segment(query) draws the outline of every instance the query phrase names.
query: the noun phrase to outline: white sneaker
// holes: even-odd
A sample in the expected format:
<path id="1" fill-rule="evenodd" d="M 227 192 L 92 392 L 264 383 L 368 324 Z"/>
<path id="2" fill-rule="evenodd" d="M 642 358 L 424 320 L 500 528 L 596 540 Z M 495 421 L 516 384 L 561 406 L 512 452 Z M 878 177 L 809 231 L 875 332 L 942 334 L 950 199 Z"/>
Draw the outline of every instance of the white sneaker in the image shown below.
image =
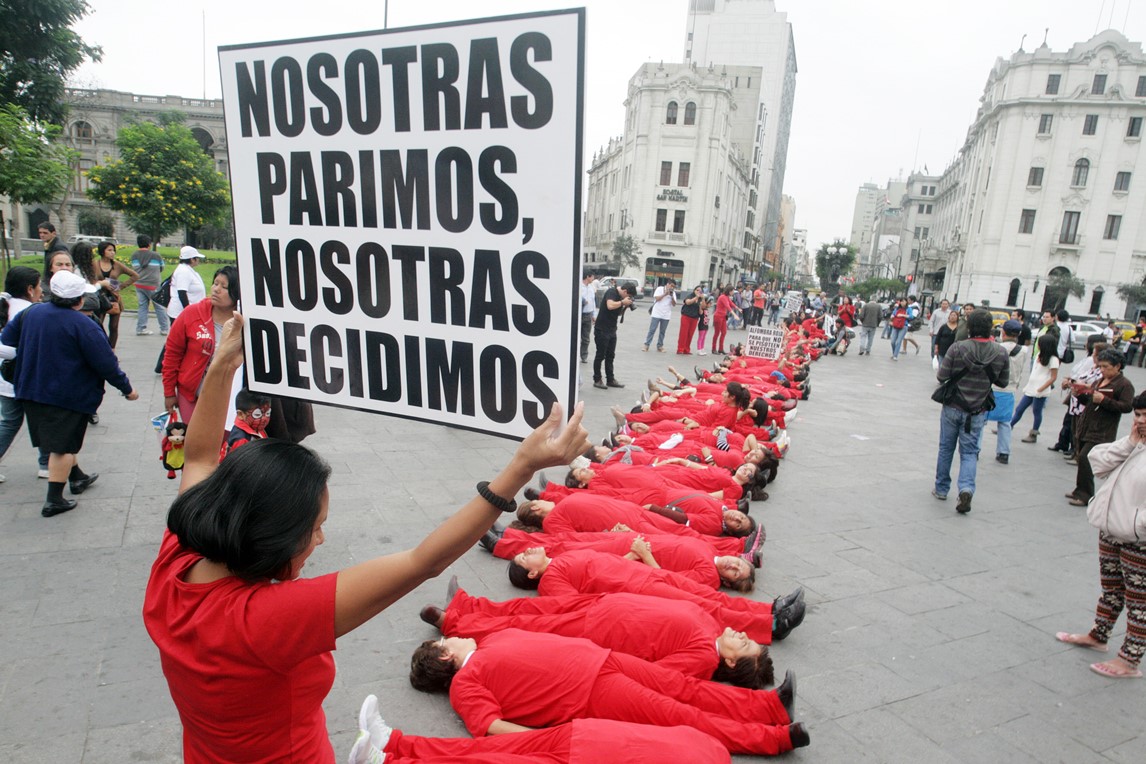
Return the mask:
<path id="1" fill-rule="evenodd" d="M 360 731 L 368 732 L 371 746 L 381 751 L 388 743 L 392 730 L 383 720 L 378 710 L 378 698 L 372 694 L 366 697 L 360 709 L 359 720 Z"/>
<path id="2" fill-rule="evenodd" d="M 6 482 L 6 478 L 4 475 L 0 475 L 0 483 Z"/>
<path id="3" fill-rule="evenodd" d="M 364 730 L 360 730 L 348 758 L 349 764 L 383 764 L 387 755 L 381 750 L 372 744 L 370 733 Z"/>
<path id="4" fill-rule="evenodd" d="M 168 335 L 168 331 L 161 331 L 160 334 L 162 336 L 166 336 Z"/>
<path id="5" fill-rule="evenodd" d="M 146 329 L 142 330 L 144 331 L 138 331 L 136 332 L 137 336 L 149 336 L 153 334 L 152 330 Z"/>
<path id="6" fill-rule="evenodd" d="M 704 356 L 708 354 L 707 350 L 702 349 L 697 351 L 697 355 L 702 356 Z"/>
<path id="7" fill-rule="evenodd" d="M 50 474 L 49 470 L 45 469 L 39 469 L 37 475 L 38 479 L 50 479 Z"/>

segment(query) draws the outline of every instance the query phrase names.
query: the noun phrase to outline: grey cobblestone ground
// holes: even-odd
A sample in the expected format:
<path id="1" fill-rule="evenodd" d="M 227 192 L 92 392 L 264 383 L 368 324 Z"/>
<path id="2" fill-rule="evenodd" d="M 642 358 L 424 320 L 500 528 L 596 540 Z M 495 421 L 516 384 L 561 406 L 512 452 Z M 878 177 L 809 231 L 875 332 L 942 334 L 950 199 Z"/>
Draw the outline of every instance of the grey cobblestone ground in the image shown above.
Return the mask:
<path id="1" fill-rule="evenodd" d="M 778 669 L 795 668 L 799 678 L 797 715 L 809 724 L 813 745 L 788 758 L 824 762 L 1065 761 L 1146 761 L 1142 681 L 1115 682 L 1087 671 L 1095 653 L 1067 648 L 1052 639 L 1054 630 L 1087 628 L 1097 593 L 1096 537 L 1082 513 L 1062 500 L 1073 474 L 1044 444 L 1015 444 L 1010 467 L 993 462 L 994 437 L 987 436 L 973 512 L 965 517 L 930 497 L 939 411 L 928 397 L 934 381 L 926 357 L 910 355 L 892 364 L 883 341 L 874 357 L 827 358 L 815 365 L 813 399 L 801 405 L 791 431 L 793 446 L 767 501 L 751 510 L 767 524 L 766 562 L 755 598 L 766 599 L 802 583 L 810 607 L 806 623 L 773 650 Z M 176 483 L 165 479 L 149 417 L 163 406 L 161 385 L 151 370 L 161 339 L 127 334 L 118 351 L 142 397 L 135 403 L 109 395 L 82 455 L 83 466 L 102 475 L 74 512 L 48 520 L 38 515 L 46 483 L 35 479 L 35 458 L 23 435 L 4 461 L 0 500 L 0 762 L 178 762 L 180 728 L 153 648 L 139 618 L 143 590 Z M 412 545 L 506 460 L 514 445 L 508 441 L 343 410 L 320 409 L 317 434 L 306 442 L 334 465 L 326 540 L 307 567 L 312 576 Z M 432 581 L 338 644 L 338 677 L 326 703 L 329 728 L 340 760 L 348 749 L 359 703 L 369 691 L 379 695 L 388 722 L 411 733 L 465 735 L 445 698 L 413 692 L 405 678 L 410 651 L 432 632 L 416 618 L 420 605 L 444 598 L 445 577 Z M 591 434 L 600 437 L 609 425 L 608 405 L 633 401 L 645 379 L 669 364 L 710 359 L 640 352 L 645 326 L 638 311 L 621 331 L 620 391 L 585 388 Z M 476 548 L 451 567 L 468 591 L 497 598 L 513 596 L 501 565 Z M 1062 407 L 1050 404 L 1044 433 L 1056 429 Z M 1136 368 L 1128 374 L 1138 389 L 1146 383 L 1146 374 Z"/>

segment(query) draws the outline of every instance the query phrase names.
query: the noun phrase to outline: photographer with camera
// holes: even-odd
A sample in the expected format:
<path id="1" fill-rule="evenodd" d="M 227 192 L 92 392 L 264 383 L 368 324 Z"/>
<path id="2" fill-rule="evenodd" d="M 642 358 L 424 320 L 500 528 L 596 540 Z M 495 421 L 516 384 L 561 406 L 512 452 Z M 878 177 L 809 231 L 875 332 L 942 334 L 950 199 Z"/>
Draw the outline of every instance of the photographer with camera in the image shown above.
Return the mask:
<path id="1" fill-rule="evenodd" d="M 627 283 L 621 283 L 607 290 L 603 296 L 594 327 L 594 337 L 596 352 L 593 363 L 594 377 L 594 387 L 601 389 L 625 387 L 614 377 L 614 359 L 617 341 L 618 322 L 623 322 L 623 315 L 626 311 L 635 309 L 633 302 L 633 286 Z M 602 376 L 602 362 L 605 372 L 604 382 Z"/>
<path id="2" fill-rule="evenodd" d="M 657 352 L 664 352 L 664 341 L 666 332 L 672 313 L 672 307 L 676 305 L 675 287 L 676 285 L 674 279 L 668 279 L 664 284 L 656 289 L 653 296 L 654 302 L 650 310 L 651 319 L 643 350 L 647 352 L 652 342 L 655 333 L 659 326 L 659 334 L 657 344 Z"/>

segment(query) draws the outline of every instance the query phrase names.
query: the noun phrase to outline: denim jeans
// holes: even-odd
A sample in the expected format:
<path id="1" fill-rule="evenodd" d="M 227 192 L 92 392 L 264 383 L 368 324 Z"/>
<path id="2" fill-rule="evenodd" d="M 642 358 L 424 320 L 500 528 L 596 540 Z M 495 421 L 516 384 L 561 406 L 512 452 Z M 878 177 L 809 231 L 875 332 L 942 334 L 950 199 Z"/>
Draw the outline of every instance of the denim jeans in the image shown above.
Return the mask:
<path id="1" fill-rule="evenodd" d="M 868 327 L 860 326 L 856 328 L 858 333 L 857 342 L 860 353 L 865 353 L 870 354 L 876 331 L 876 327 Z"/>
<path id="2" fill-rule="evenodd" d="M 659 326 L 659 335 L 657 343 L 658 349 L 663 348 L 665 335 L 670 318 L 651 318 L 647 335 L 644 344 L 647 347 L 651 345 L 654 336 Z"/>
<path id="3" fill-rule="evenodd" d="M 892 335 L 893 328 L 889 319 L 884 323 L 881 337 L 885 339 L 889 338 Z"/>
<path id="4" fill-rule="evenodd" d="M 957 446 L 960 457 L 958 480 L 958 490 L 975 493 L 975 482 L 981 434 L 988 412 L 982 412 L 972 415 L 956 407 L 944 405 L 941 415 L 940 437 L 936 471 L 935 492 L 941 495 L 948 495 L 951 485 L 950 469 Z M 969 433 L 967 426 L 968 418 L 970 422 Z"/>
<path id="5" fill-rule="evenodd" d="M 892 357 L 897 358 L 901 352 L 907 332 L 908 331 L 906 326 L 899 328 L 893 328 L 891 336 L 892 352 Z"/>
<path id="6" fill-rule="evenodd" d="M 22 426 L 24 421 L 24 413 L 22 405 L 17 399 L 0 396 L 0 459 L 2 459 L 8 450 Z M 48 452 L 41 450 L 38 459 L 40 469 L 47 469 L 48 457 Z"/>
<path id="7" fill-rule="evenodd" d="M 148 305 L 153 306 L 160 331 L 165 333 L 169 331 L 170 321 L 165 308 L 152 300 L 153 291 L 137 288 L 138 306 L 136 333 L 146 330 L 148 317 Z"/>
<path id="8" fill-rule="evenodd" d="M 1032 397 L 1024 394 L 1017 405 L 1011 420 L 1012 427 L 1019 422 L 1023 414 L 1033 405 L 1033 430 L 1039 430 L 1042 422 L 1042 417 L 1043 411 L 1047 398 L 1043 397 Z"/>

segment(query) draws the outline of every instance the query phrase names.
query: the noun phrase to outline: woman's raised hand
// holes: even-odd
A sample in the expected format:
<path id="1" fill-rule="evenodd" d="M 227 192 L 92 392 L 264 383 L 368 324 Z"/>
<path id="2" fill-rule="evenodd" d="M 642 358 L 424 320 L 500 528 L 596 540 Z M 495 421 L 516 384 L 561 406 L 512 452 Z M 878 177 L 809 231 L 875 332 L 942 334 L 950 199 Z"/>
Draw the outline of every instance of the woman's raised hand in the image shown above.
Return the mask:
<path id="1" fill-rule="evenodd" d="M 554 402 L 550 414 L 521 444 L 516 451 L 514 459 L 519 461 L 533 471 L 552 466 L 566 465 L 590 447 L 587 430 L 582 426 L 584 411 L 584 402 L 578 402 L 571 417 L 562 430 L 563 408 L 559 403 Z"/>

